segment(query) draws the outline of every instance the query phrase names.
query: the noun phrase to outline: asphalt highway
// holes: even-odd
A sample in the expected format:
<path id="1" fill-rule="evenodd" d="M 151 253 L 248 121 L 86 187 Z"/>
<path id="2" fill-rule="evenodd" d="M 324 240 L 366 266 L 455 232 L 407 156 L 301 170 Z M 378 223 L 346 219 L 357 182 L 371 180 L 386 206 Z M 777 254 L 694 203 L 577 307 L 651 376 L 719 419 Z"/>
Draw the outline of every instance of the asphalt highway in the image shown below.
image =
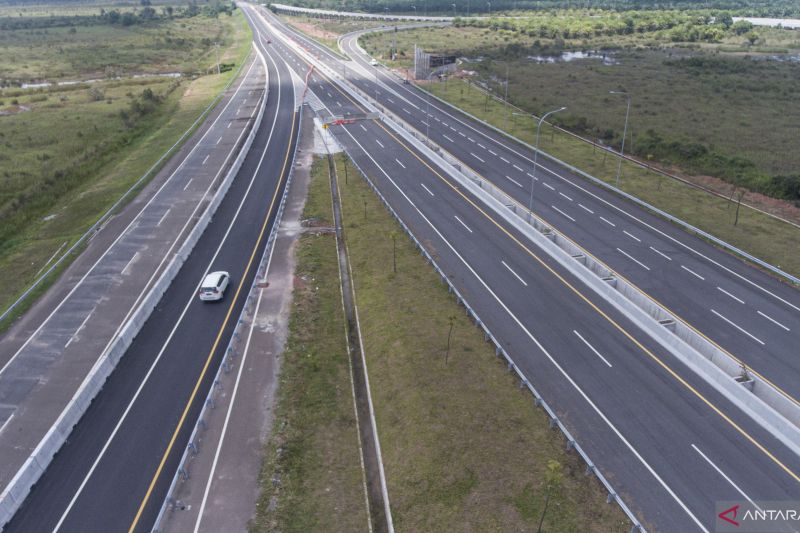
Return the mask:
<path id="1" fill-rule="evenodd" d="M 404 84 L 384 68 L 369 66 L 370 57 L 357 48 L 357 38 L 363 31 L 346 35 L 341 41 L 344 51 L 359 67 L 345 69 L 351 81 L 368 94 L 375 95 L 381 103 L 457 158 L 464 164 L 508 193 L 524 209 L 528 207 L 533 186 L 533 211 L 548 224 L 575 242 L 714 343 L 769 381 L 797 404 L 800 397 L 800 360 L 797 356 L 800 343 L 800 291 L 642 209 L 541 156 L 534 176 L 533 171 L 533 152 L 460 112 L 433 99 L 412 85 Z M 324 61 L 338 71 L 342 71 L 342 61 L 322 46 L 313 45 Z M 293 32 L 297 38 L 312 46 L 313 41 Z"/>
<path id="2" fill-rule="evenodd" d="M 285 65 L 267 56 L 263 62 L 268 71 L 268 97 L 261 126 L 239 173 L 213 219 L 162 300 L 64 446 L 9 525 L 6 531 L 146 531 L 152 527 L 202 404 L 231 335 L 270 232 L 291 164 L 298 133 L 299 115 L 295 107 L 294 87 Z M 197 299 L 198 286 L 206 271 L 227 269 L 233 278 L 223 301 L 210 305 Z"/>
<path id="3" fill-rule="evenodd" d="M 582 288 L 581 283 L 548 258 L 539 255 L 521 235 L 488 212 L 478 200 L 440 172 L 422 155 L 377 120 L 362 120 L 328 129 L 369 177 L 500 341 L 606 476 L 648 528 L 665 531 L 713 531 L 715 501 L 733 499 L 793 499 L 800 496 L 800 462 L 796 456 L 600 298 Z M 318 71 L 308 77 L 322 117 L 357 116 L 366 111 Z M 259 15 L 249 18 L 263 37 L 271 36 L 275 48 L 302 79 L 309 72 L 307 63 L 279 40 Z M 266 10 L 258 10 L 272 24 L 279 24 Z M 255 8 L 245 8 L 249 16 Z"/>

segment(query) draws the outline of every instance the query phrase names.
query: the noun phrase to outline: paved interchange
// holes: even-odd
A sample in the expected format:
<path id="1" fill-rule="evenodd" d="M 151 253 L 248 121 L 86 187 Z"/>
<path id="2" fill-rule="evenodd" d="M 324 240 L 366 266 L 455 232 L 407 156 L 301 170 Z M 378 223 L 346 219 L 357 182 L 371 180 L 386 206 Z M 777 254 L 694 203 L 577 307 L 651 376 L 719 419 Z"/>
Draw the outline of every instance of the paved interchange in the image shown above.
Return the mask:
<path id="1" fill-rule="evenodd" d="M 465 296 L 608 478 L 645 525 L 667 531 L 713 530 L 715 500 L 753 499 L 790 500 L 800 496 L 799 458 L 615 310 L 527 241 L 379 120 L 364 120 L 330 129 Z M 207 269 L 229 269 L 236 288 L 249 286 L 253 273 L 249 259 L 259 254 L 272 223 L 274 199 L 280 195 L 298 131 L 290 69 L 305 80 L 309 65 L 273 32 L 282 25 L 265 10 L 244 6 L 269 72 L 269 95 L 261 128 L 236 181 L 197 247 L 114 373 L 7 530 L 149 530 L 160 507 L 213 374 L 243 303 L 233 293 L 219 306 L 198 305 L 195 287 Z M 797 292 L 541 159 L 533 210 L 796 398 L 798 383 L 792 344 L 799 329 Z M 532 155 L 423 95 L 368 64 L 350 38 L 343 41 L 346 50 L 381 83 L 351 67 L 351 80 L 409 122 L 430 130 L 430 137 L 525 204 Z M 315 71 L 308 79 L 323 116 L 363 113 L 367 110 L 327 77 Z M 340 59 L 312 43 L 306 43 L 339 71 Z"/>

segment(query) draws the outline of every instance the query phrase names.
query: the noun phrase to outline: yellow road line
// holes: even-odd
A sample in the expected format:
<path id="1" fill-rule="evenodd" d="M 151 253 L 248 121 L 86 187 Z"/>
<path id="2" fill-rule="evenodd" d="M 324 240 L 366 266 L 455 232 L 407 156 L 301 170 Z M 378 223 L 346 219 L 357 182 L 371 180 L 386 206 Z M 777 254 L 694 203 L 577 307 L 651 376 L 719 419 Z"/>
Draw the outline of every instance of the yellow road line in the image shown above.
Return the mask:
<path id="1" fill-rule="evenodd" d="M 221 339 L 242 289 L 244 284 L 240 283 L 230 304 L 223 323 L 220 328 L 200 374 L 196 382 L 166 449 L 135 516 L 129 528 L 129 533 L 133 533 L 148 502 L 157 481 L 171 452 L 180 431 L 197 394 Z M 291 139 L 294 137 L 296 110 L 292 113 L 292 126 L 289 138 L 289 142 L 280 176 L 257 240 L 249 257 L 242 279 L 246 278 L 253 264 L 259 246 L 262 241 L 277 199 L 286 172 L 292 145 Z"/>

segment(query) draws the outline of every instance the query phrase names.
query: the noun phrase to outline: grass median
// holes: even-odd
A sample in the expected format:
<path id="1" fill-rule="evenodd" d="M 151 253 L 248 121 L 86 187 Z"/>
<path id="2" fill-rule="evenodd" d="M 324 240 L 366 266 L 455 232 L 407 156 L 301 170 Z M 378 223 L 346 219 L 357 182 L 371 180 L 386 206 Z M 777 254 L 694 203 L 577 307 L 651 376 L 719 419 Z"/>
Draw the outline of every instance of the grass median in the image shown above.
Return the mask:
<path id="1" fill-rule="evenodd" d="M 618 506 L 605 504 L 605 493 L 596 480 L 584 474 L 585 466 L 574 453 L 567 452 L 563 436 L 550 428 L 545 414 L 533 407 L 530 394 L 520 388 L 432 270 L 351 165 L 345 173 L 343 156 L 337 162 L 345 229 L 376 416 L 394 521 L 397 531 L 479 531 L 534 530 L 551 495 L 543 525 L 544 531 L 627 531 L 630 525 Z M 311 531 L 364 529 L 364 522 L 340 522 L 342 516 L 325 514 L 337 500 L 340 507 L 360 508 L 364 501 L 363 491 L 335 480 L 348 472 L 352 484 L 357 478 L 352 459 L 357 449 L 344 341 L 344 326 L 338 291 L 335 245 L 332 237 L 305 235 L 298 248 L 298 280 L 288 350 L 284 360 L 276 432 L 295 436 L 271 444 L 263 477 L 258 531 L 307 530 Z M 330 222 L 329 191 L 319 183 L 321 170 L 319 161 L 305 216 Z M 446 340 L 452 323 L 452 343 L 445 363 Z M 397 273 L 393 271 L 393 244 L 396 248 Z M 280 488 L 275 488 L 274 472 L 280 472 Z M 313 280 L 311 298 L 305 284 Z"/>

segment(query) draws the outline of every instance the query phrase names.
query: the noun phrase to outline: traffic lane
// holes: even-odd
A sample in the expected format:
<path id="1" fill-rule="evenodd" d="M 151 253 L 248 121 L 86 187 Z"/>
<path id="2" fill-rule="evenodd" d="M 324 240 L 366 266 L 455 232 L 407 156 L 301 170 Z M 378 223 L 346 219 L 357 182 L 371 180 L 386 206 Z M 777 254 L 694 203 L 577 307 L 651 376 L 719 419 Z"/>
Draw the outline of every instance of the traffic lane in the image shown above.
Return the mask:
<path id="1" fill-rule="evenodd" d="M 267 209 L 263 201 L 270 191 L 270 183 L 263 179 L 256 180 L 254 172 L 257 161 L 263 152 L 270 134 L 270 120 L 264 120 L 251 151 L 212 221 L 156 310 L 110 378 L 106 387 L 76 428 L 67 446 L 61 451 L 11 525 L 19 524 L 19 530 L 28 530 L 26 519 L 30 519 L 35 524 L 43 523 L 58 509 L 64 509 L 101 450 L 106 438 L 114 428 L 120 415 L 144 379 L 156 354 L 147 349 L 148 344 L 167 337 L 182 305 L 188 300 L 194 303 L 189 309 L 198 312 L 211 310 L 214 306 L 204 308 L 196 300 L 195 289 L 218 243 L 222 241 L 228 225 L 251 183 L 253 188 L 241 216 Z M 271 94 L 265 112 L 267 116 L 277 117 L 278 106 L 274 73 L 270 81 Z M 236 236 L 251 225 L 239 224 L 227 242 L 237 244 L 253 241 L 245 235 Z M 110 493 L 101 487 L 91 495 L 101 501 L 127 494 L 126 490 Z M 135 447 L 129 454 L 115 455 L 111 465 L 124 463 L 119 457 L 141 458 L 143 448 Z M 204 323 L 201 316 L 195 326 L 194 335 L 207 340 L 213 329 L 197 326 Z M 162 364 L 189 358 L 188 363 L 194 361 L 186 354 L 179 353 L 161 359 Z M 132 481 L 124 477 L 116 478 L 111 476 L 105 487 L 114 487 L 117 481 Z M 119 501 L 105 507 L 106 514 L 119 507 Z M 234 253 L 229 256 L 235 261 L 244 262 L 239 254 Z M 134 437 L 148 436 L 146 430 L 139 434 L 133 427 Z M 286 129 L 290 120 L 281 122 L 280 128 Z M 85 519 L 91 519 L 94 514 L 78 514 Z M 163 409 L 157 406 L 153 412 L 163 414 Z M 193 366 L 189 364 L 183 370 L 188 373 Z M 231 267 L 233 275 L 237 278 L 236 269 Z M 49 486 L 53 491 L 39 490 Z M 144 413 L 145 420 L 151 414 Z M 183 384 L 183 379 L 175 384 Z"/>
<path id="2" fill-rule="evenodd" d="M 732 280 L 719 280 L 719 273 L 709 269 L 708 263 L 699 262 L 694 254 L 676 250 L 683 258 L 680 265 L 665 251 L 675 244 L 657 235 L 642 232 L 589 200 L 578 197 L 571 191 L 567 194 L 555 187 L 540 172 L 534 199 L 535 210 L 550 224 L 574 240 L 646 292 L 656 295 L 664 305 L 731 352 L 737 347 L 737 355 L 753 368 L 766 376 L 793 397 L 800 397 L 799 381 L 794 378 L 800 374 L 800 362 L 787 358 L 797 341 L 796 332 L 800 327 L 800 317 L 757 288 L 747 285 L 732 287 Z M 431 137 L 483 176 L 495 176 L 494 182 L 522 203 L 530 194 L 530 187 L 522 184 L 533 180 L 533 176 L 522 167 L 460 130 L 448 125 L 455 133 L 441 133 L 444 127 L 429 117 L 427 121 L 419 117 L 420 109 L 389 99 L 388 105 L 421 131 L 430 131 Z M 652 261 L 667 261 L 659 276 L 652 276 Z M 697 275 L 698 269 L 708 273 L 710 283 L 699 288 L 692 285 L 706 282 L 705 276 Z M 754 302 L 746 309 L 730 303 Z M 506 169 L 501 179 L 497 179 L 498 165 Z M 736 315 L 732 318 L 722 312 L 728 309 Z M 580 219 L 587 217 L 594 219 L 585 225 Z M 773 356 L 765 361 L 759 354 Z M 770 346 L 761 338 L 771 338 Z"/>
<path id="3" fill-rule="evenodd" d="M 473 248 L 483 250 L 485 251 L 486 243 L 491 243 L 496 241 L 492 238 L 488 238 L 484 239 L 475 239 L 481 242 L 478 244 L 471 245 Z M 567 339 L 563 337 L 564 333 L 562 331 L 562 337 L 559 338 L 554 339 L 553 344 L 557 346 L 562 346 L 566 340 L 570 340 L 570 336 L 567 332 Z M 598 338 L 602 338 L 606 332 L 607 326 L 603 326 L 600 330 L 595 332 L 597 337 Z M 411 184 L 406 184 L 408 185 L 402 188 L 410 194 L 414 194 L 415 189 Z M 483 255 L 493 257 L 502 257 L 502 254 L 489 252 Z M 420 192 L 420 194 L 423 199 L 431 195 L 426 189 L 424 193 Z M 434 210 L 434 212 L 440 212 L 435 210 L 437 209 L 444 212 L 447 209 L 442 209 L 442 205 L 437 205 Z M 392 167 L 391 160 L 387 159 L 384 163 L 387 167 Z M 666 411 L 668 415 L 674 408 L 674 406 L 670 406 Z M 552 297 L 548 300 L 559 301 L 559 297 Z M 494 312 L 487 315 L 480 313 L 484 316 L 497 316 Z M 470 216 L 466 213 L 464 213 L 461 218 L 464 219 Z M 666 454 L 672 452 L 672 448 L 670 447 L 666 450 Z M 410 170 L 406 175 L 414 175 L 414 171 Z M 428 189 L 433 190 L 434 184 L 429 184 Z M 668 396 L 674 393 L 674 389 L 665 395 Z M 458 224 L 453 224 L 457 231 L 458 229 Z M 488 268 L 490 272 L 493 267 L 491 264 Z M 436 253 L 440 253 L 442 251 L 437 248 Z M 408 160 L 404 163 L 408 166 Z M 473 231 L 478 231 L 475 229 L 469 228 Z M 518 282 L 512 280 L 512 284 Z M 464 231 L 469 232 L 469 230 L 464 229 Z M 649 413 L 645 418 L 649 418 Z M 471 246 L 468 242 L 467 247 Z M 524 310 L 524 302 L 522 308 Z M 543 319 L 547 317 L 539 317 Z M 591 335 L 591 333 L 587 333 L 587 335 Z M 768 481 L 771 478 L 767 477 Z M 612 352 L 615 350 L 609 350 Z M 756 470 L 757 473 L 760 470 Z"/>

